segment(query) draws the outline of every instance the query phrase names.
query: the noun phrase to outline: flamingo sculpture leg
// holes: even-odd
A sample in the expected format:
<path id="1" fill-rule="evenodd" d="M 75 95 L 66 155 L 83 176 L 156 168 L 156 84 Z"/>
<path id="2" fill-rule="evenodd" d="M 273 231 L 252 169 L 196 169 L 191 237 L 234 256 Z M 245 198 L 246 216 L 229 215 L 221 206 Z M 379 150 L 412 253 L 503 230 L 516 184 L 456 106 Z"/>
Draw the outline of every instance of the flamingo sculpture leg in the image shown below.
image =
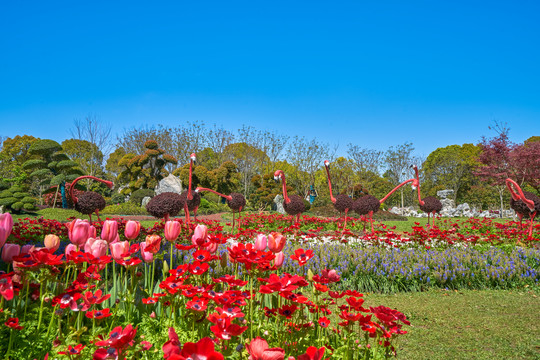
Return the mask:
<path id="1" fill-rule="evenodd" d="M 197 193 L 204 191 L 211 192 L 227 200 L 227 204 L 232 211 L 233 215 L 232 230 L 234 233 L 235 225 L 235 215 L 236 211 L 241 212 L 246 203 L 245 197 L 239 193 L 234 193 L 234 192 L 229 195 L 225 195 L 218 192 L 214 190 L 206 188 L 199 187 L 194 191 Z"/>
<path id="2" fill-rule="evenodd" d="M 288 196 L 286 186 L 286 180 L 284 172 L 281 170 L 277 170 L 274 174 L 274 179 L 277 181 L 282 180 L 282 188 L 284 200 L 283 205 L 285 211 L 290 215 L 296 215 L 296 221 L 298 224 L 299 220 L 300 214 L 305 211 L 304 201 L 299 195 L 294 195 Z"/>
<path id="3" fill-rule="evenodd" d="M 416 177 L 415 181 L 413 183 L 413 188 L 417 188 L 417 192 L 419 204 L 420 209 L 428 214 L 428 222 L 427 226 L 430 227 L 430 215 L 433 215 L 432 226 L 434 225 L 435 214 L 439 212 L 442 208 L 442 204 L 439 199 L 432 196 L 428 196 L 424 198 L 421 198 L 421 191 L 419 181 L 419 173 L 418 169 L 416 165 L 410 166 L 414 169 Z"/>

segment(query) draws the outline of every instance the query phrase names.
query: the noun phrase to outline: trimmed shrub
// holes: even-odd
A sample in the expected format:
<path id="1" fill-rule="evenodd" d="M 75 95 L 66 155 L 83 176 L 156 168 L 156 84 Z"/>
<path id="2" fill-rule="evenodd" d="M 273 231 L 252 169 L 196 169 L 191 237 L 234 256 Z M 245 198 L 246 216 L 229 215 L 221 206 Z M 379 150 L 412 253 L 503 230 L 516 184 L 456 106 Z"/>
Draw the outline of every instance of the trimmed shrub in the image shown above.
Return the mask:
<path id="1" fill-rule="evenodd" d="M 148 196 L 150 197 L 154 197 L 155 193 L 153 190 L 149 189 L 140 189 L 133 192 L 130 197 L 129 202 L 133 203 L 141 207 L 141 203 L 143 198 Z"/>

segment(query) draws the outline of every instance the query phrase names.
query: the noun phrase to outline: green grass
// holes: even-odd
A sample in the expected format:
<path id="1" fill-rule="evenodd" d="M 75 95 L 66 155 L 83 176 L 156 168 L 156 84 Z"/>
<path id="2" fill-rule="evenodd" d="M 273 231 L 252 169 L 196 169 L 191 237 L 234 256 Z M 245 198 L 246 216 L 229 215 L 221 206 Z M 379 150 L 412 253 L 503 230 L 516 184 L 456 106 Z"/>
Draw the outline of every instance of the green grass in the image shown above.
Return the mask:
<path id="1" fill-rule="evenodd" d="M 421 293 L 406 293 L 394 295 L 384 295 L 370 294 L 365 296 L 367 306 L 377 306 L 381 304 L 402 311 L 413 324 L 403 328 L 410 332 L 402 337 L 398 346 L 398 359 L 540 359 L 540 293 L 533 291 L 472 290 L 464 291 L 446 291 L 434 290 Z"/>

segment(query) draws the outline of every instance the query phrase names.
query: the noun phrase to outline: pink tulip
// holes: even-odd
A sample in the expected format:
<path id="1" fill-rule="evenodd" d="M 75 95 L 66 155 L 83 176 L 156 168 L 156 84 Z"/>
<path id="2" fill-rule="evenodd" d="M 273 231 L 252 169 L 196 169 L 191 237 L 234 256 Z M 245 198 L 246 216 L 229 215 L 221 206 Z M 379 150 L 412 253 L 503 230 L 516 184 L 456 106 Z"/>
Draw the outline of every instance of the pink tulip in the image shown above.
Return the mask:
<path id="1" fill-rule="evenodd" d="M 97 238 L 97 231 L 95 227 L 96 226 L 90 225 L 89 230 L 89 239 L 90 237 L 95 238 Z"/>
<path id="2" fill-rule="evenodd" d="M 282 252 L 278 252 L 280 253 L 275 254 L 274 264 L 277 268 L 281 268 L 282 264 L 283 266 L 284 258 L 284 253 Z"/>
<path id="3" fill-rule="evenodd" d="M 282 251 L 286 243 L 286 237 L 285 237 L 281 234 L 276 232 L 272 232 L 268 237 L 268 249 L 274 253 L 278 253 Z"/>
<path id="4" fill-rule="evenodd" d="M 128 241 L 119 241 L 114 243 L 110 243 L 109 245 L 111 252 L 112 257 L 116 260 L 124 259 L 123 258 L 122 254 L 128 253 L 130 246 Z"/>
<path id="5" fill-rule="evenodd" d="M 30 253 L 32 250 L 33 252 L 34 245 L 24 245 L 21 250 L 21 252 L 20 254 L 22 255 Z"/>
<path id="6" fill-rule="evenodd" d="M 255 242 L 255 246 L 254 244 L 255 249 L 259 251 L 263 251 L 266 249 L 267 245 L 267 237 L 263 234 L 258 234 L 256 239 Z"/>
<path id="7" fill-rule="evenodd" d="M 153 261 L 153 253 L 149 251 L 146 251 L 146 247 L 148 246 L 145 241 L 140 243 L 140 249 L 143 262 L 150 263 Z"/>
<path id="8" fill-rule="evenodd" d="M 84 252 L 92 254 L 96 258 L 107 255 L 106 254 L 108 244 L 107 241 L 97 238 L 89 238 L 87 242 L 85 243 L 84 248 Z"/>
<path id="9" fill-rule="evenodd" d="M 175 241 L 178 237 L 181 231 L 181 226 L 179 222 L 177 221 L 167 221 L 165 224 L 164 232 L 166 240 L 170 242 L 171 242 Z"/>
<path id="10" fill-rule="evenodd" d="M 72 253 L 77 251 L 77 246 L 73 244 L 68 244 L 65 249 L 65 253 L 66 257 L 70 255 Z"/>
<path id="11" fill-rule="evenodd" d="M 113 242 L 118 235 L 118 223 L 114 220 L 107 220 L 105 221 L 104 221 L 102 230 L 101 235 L 101 239 L 106 240 L 108 243 Z"/>
<path id="12" fill-rule="evenodd" d="M 51 252 L 55 252 L 59 248 L 60 244 L 60 239 L 57 235 L 51 234 L 47 234 L 44 239 L 44 243 L 45 247 L 51 251 Z"/>
<path id="13" fill-rule="evenodd" d="M 7 240 L 7 239 L 11 233 L 13 225 L 13 221 L 12 217 L 10 213 L 2 213 L 4 214 L 0 214 L 0 249 L 3 247 Z"/>
<path id="14" fill-rule="evenodd" d="M 76 245 L 80 247 L 84 246 L 84 244 L 90 236 L 90 225 L 86 220 L 76 219 L 66 225 L 68 229 L 68 236 L 71 242 Z"/>
<path id="15" fill-rule="evenodd" d="M 141 227 L 140 222 L 131 220 L 126 223 L 125 232 L 125 237 L 130 240 L 132 240 L 138 237 Z"/>
<path id="16" fill-rule="evenodd" d="M 216 253 L 219 244 L 214 242 L 211 242 L 205 249 L 211 253 L 212 254 Z"/>
<path id="17" fill-rule="evenodd" d="M 207 235 L 208 237 L 207 231 L 207 227 L 204 225 L 197 225 L 194 231 L 194 233 L 192 237 L 192 244 L 200 247 L 204 245 L 207 241 Z"/>
<path id="18" fill-rule="evenodd" d="M 4 245 L 1 258 L 3 262 L 10 263 L 13 261 L 13 257 L 19 255 L 21 250 L 21 246 L 17 244 L 10 244 L 8 243 Z"/>
<path id="19" fill-rule="evenodd" d="M 323 278 L 329 279 L 328 280 L 331 282 L 336 282 L 340 280 L 340 277 L 334 269 L 330 270 L 326 269 L 324 269 L 321 271 Z"/>

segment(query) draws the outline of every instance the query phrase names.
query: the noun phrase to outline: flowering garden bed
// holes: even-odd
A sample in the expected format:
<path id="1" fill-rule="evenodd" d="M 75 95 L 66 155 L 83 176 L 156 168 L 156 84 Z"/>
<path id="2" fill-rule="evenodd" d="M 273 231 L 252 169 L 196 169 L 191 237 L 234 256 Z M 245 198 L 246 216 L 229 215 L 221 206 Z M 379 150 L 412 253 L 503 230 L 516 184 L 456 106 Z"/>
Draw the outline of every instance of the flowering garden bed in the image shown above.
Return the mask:
<path id="1" fill-rule="evenodd" d="M 496 224 L 487 219 L 457 222 L 439 221 L 440 228 L 426 229 L 417 226 L 409 232 L 397 234 L 381 225 L 374 235 L 364 235 L 362 221 L 349 221 L 349 230 L 342 233 L 336 220 L 304 217 L 302 225 L 291 225 L 291 218 L 275 215 L 249 215 L 242 218 L 240 231 L 232 236 L 224 232 L 222 224 L 210 220 L 189 228 L 179 220 L 143 228 L 138 223 L 121 219 L 92 226 L 75 219 L 68 226 L 48 219 L 23 220 L 15 224 L 7 243 L 34 244 L 35 248 L 4 244 L 0 290 L 2 297 L 0 353 L 8 353 L 11 359 L 71 358 L 120 359 L 196 359 L 195 355 L 216 359 L 327 359 L 385 358 L 393 356 L 395 339 L 406 332 L 407 319 L 398 311 L 383 306 L 365 306 L 363 292 L 386 292 L 420 290 L 432 288 L 496 288 L 537 287 L 540 279 L 540 250 L 536 247 L 537 239 L 526 240 L 516 223 Z"/>

